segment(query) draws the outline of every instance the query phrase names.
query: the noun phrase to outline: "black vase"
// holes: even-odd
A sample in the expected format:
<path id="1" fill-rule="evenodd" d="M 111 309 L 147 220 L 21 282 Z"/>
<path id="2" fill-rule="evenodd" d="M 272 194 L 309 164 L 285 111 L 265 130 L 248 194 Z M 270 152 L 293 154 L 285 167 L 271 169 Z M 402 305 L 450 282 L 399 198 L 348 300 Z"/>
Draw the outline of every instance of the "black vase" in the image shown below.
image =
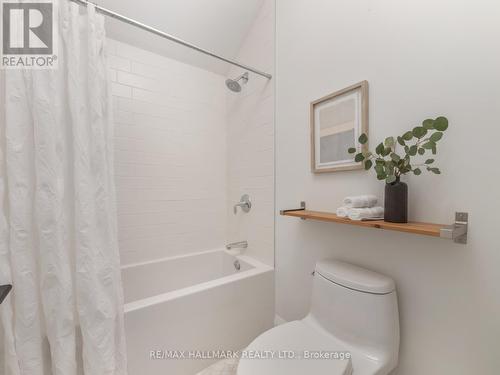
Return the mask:
<path id="1" fill-rule="evenodd" d="M 400 178 L 398 177 L 395 182 L 389 184 L 387 183 L 385 187 L 385 198 L 384 217 L 384 221 L 396 223 L 408 223 L 408 187 L 406 183 L 400 181 Z"/>

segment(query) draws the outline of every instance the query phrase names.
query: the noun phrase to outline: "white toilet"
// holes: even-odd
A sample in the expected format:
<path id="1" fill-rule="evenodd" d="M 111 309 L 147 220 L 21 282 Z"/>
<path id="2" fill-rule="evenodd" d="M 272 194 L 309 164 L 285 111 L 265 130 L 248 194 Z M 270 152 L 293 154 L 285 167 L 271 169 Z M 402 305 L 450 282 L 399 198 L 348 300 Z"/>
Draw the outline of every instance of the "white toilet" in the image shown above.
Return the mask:
<path id="1" fill-rule="evenodd" d="M 388 375 L 398 364 L 399 338 L 399 322 L 397 297 L 393 280 L 385 276 L 347 263 L 331 260 L 323 260 L 316 264 L 310 310 L 308 316 L 302 320 L 290 322 L 276 327 L 260 335 L 247 347 L 246 352 L 265 357 L 274 352 L 274 359 L 241 358 L 238 368 L 237 375 L 350 375 Z M 347 359 L 332 359 L 349 351 L 351 357 Z M 328 353 L 330 359 L 314 359 L 313 356 Z M 309 358 L 286 358 L 292 351 L 300 356 Z"/>

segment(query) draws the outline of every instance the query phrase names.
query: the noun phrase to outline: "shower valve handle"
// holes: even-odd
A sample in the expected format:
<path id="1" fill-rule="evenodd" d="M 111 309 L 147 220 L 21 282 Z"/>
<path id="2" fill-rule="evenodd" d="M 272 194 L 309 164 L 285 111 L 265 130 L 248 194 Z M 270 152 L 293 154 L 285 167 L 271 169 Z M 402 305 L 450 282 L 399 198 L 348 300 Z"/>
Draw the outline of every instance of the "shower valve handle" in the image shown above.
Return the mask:
<path id="1" fill-rule="evenodd" d="M 252 204 L 250 200 L 249 195 L 245 194 L 241 197 L 241 198 L 239 203 L 235 204 L 233 208 L 234 213 L 236 216 L 237 212 L 237 208 L 239 207 L 241 208 L 243 212 L 248 213 L 250 210 L 252 206 Z"/>

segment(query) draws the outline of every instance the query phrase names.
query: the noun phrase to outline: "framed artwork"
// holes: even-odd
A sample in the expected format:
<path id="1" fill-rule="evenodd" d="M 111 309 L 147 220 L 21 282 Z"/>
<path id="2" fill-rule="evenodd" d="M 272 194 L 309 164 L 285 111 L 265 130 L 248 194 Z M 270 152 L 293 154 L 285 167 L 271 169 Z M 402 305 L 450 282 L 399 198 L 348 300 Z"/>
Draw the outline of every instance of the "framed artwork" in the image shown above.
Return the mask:
<path id="1" fill-rule="evenodd" d="M 312 102 L 310 106 L 311 146 L 311 167 L 313 173 L 323 173 L 339 171 L 361 169 L 363 165 L 354 161 L 354 154 L 349 154 L 348 149 L 352 147 L 360 152 L 368 149 L 368 144 L 362 145 L 357 140 L 362 133 L 368 134 L 368 81 L 363 81 Z"/>

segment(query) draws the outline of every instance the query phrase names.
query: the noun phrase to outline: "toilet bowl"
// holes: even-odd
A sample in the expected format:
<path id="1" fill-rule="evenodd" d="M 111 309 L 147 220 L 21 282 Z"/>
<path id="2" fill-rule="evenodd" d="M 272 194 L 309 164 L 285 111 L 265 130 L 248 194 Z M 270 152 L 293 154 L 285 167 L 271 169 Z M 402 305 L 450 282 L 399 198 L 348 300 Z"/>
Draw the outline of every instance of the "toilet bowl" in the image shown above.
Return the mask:
<path id="1" fill-rule="evenodd" d="M 245 350 L 237 370 L 237 375 L 303 375 L 307 374 L 322 375 L 388 375 L 396 366 L 398 361 L 399 343 L 399 319 L 396 290 L 393 280 L 383 275 L 343 262 L 332 260 L 321 260 L 316 265 L 309 314 L 302 320 L 289 322 L 267 331 L 255 339 Z"/>

